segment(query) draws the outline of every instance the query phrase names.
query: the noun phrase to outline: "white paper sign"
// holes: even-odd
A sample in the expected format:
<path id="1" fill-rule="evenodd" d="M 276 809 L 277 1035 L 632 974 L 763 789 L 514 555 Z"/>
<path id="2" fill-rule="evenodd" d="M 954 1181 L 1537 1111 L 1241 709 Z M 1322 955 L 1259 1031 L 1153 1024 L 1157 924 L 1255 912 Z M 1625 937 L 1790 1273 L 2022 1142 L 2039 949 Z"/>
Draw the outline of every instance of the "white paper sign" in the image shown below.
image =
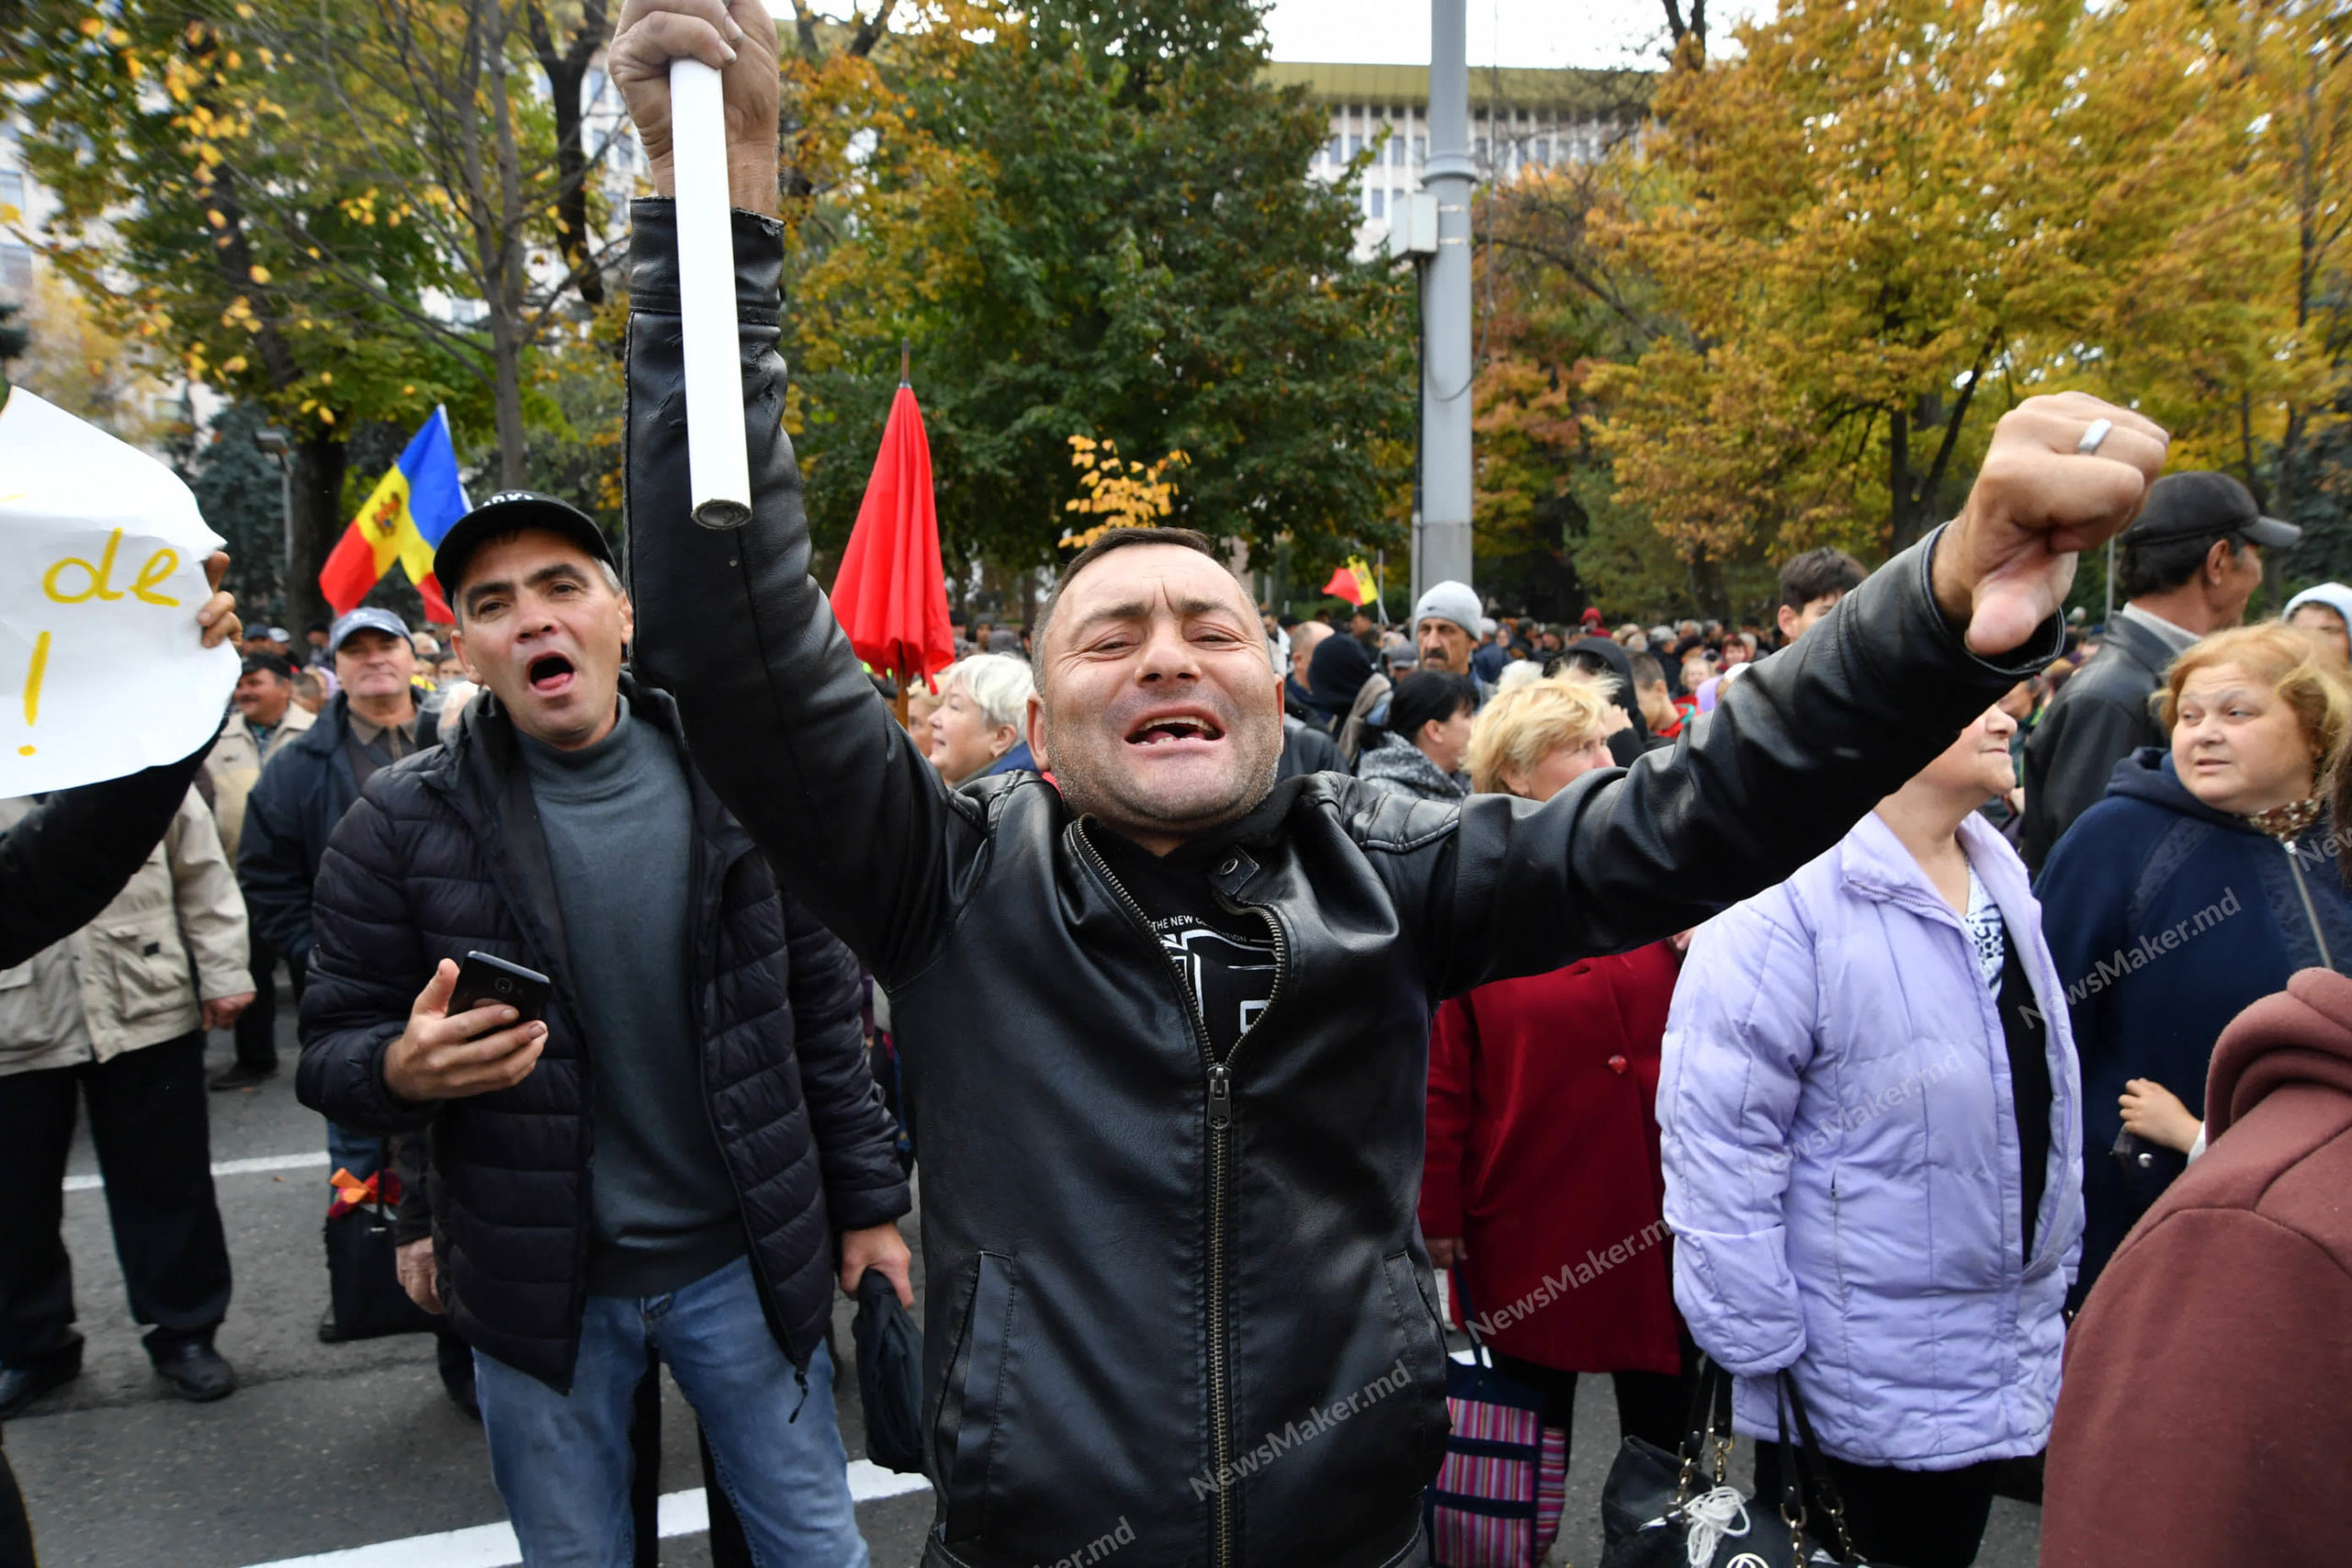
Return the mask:
<path id="1" fill-rule="evenodd" d="M 0 797 L 34 794 L 113 778 L 184 757 L 214 734 L 239 673 L 240 657 L 232 647 L 201 648 L 196 618 L 209 593 L 202 566 L 223 541 L 207 526 L 187 485 L 158 461 L 18 388 L 0 410 Z"/>

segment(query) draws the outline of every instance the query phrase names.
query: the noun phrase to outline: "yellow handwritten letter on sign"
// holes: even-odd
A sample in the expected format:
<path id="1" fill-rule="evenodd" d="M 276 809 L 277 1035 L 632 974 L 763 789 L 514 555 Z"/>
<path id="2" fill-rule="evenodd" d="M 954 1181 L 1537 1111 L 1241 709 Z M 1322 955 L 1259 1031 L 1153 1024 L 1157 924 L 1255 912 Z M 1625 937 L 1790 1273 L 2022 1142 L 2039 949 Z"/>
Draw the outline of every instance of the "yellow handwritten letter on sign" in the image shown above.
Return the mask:
<path id="1" fill-rule="evenodd" d="M 194 617 L 209 595 L 201 565 L 221 542 L 204 523 L 187 486 L 158 461 L 17 387 L 0 411 L 0 796 L 39 793 L 111 778 L 186 756 L 217 729 L 240 665 L 232 648 L 201 649 Z"/>

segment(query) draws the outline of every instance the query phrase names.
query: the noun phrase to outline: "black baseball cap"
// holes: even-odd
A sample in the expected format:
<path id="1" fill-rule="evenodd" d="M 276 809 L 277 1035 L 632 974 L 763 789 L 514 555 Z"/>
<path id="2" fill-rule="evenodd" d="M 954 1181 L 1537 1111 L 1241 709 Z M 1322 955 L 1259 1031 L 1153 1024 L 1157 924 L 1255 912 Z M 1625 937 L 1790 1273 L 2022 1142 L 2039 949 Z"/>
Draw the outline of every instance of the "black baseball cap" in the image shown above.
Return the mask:
<path id="1" fill-rule="evenodd" d="M 582 511 L 555 497 L 526 491 L 507 491 L 492 495 L 452 525 L 436 547 L 433 570 L 435 579 L 455 604 L 469 558 L 485 542 L 528 529 L 544 529 L 568 538 L 590 555 L 617 571 L 619 565 L 601 527 Z"/>
<path id="2" fill-rule="evenodd" d="M 2229 475 L 2215 471 L 2190 471 L 2165 475 L 2150 487 L 2140 515 L 2123 536 L 2127 543 L 2145 544 L 2233 535 L 2266 548 L 2293 546 L 2301 536 L 2301 527 L 2263 514 L 2246 486 Z"/>

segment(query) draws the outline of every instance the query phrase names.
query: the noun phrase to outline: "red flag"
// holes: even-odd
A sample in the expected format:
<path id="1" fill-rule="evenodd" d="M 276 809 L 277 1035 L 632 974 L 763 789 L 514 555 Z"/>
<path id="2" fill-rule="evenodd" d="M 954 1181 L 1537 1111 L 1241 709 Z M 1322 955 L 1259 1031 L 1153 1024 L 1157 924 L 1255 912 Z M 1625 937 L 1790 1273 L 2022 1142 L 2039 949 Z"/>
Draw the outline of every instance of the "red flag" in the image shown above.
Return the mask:
<path id="1" fill-rule="evenodd" d="M 855 525 L 832 587 L 831 604 L 859 659 L 875 670 L 898 676 L 935 674 L 954 660 L 954 648 L 942 570 L 930 451 L 919 407 L 910 386 L 899 387 Z"/>
<path id="2" fill-rule="evenodd" d="M 1362 589 L 1359 579 L 1351 568 L 1344 565 L 1337 569 L 1323 591 L 1326 594 L 1338 597 L 1351 604 L 1361 606 L 1368 597 Z"/>

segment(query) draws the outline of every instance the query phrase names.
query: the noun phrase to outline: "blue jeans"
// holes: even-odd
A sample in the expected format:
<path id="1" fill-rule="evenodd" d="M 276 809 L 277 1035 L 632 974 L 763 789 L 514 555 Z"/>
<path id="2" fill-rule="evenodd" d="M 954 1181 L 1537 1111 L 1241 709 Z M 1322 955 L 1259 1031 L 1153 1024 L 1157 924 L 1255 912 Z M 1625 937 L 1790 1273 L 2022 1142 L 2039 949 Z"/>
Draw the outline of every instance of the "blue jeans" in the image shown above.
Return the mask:
<path id="1" fill-rule="evenodd" d="M 347 1169 L 353 1177 L 362 1181 L 390 1165 L 387 1139 L 354 1132 L 330 1122 L 326 1124 L 330 1178 L 337 1168 Z"/>
<path id="2" fill-rule="evenodd" d="M 651 1356 L 667 1363 L 705 1430 L 720 1484 L 740 1517 L 757 1568 L 867 1568 L 868 1551 L 857 1529 L 833 1399 L 831 1362 L 821 1344 L 808 1366 L 805 1404 L 790 1363 L 767 1326 L 748 1259 L 741 1259 L 673 1292 L 647 1298 L 587 1297 L 571 1392 L 569 1396 L 477 1349 L 476 1385 L 495 1481 L 522 1547 L 526 1568 L 630 1568 L 633 1559 L 630 1426 L 633 1393 Z"/>

